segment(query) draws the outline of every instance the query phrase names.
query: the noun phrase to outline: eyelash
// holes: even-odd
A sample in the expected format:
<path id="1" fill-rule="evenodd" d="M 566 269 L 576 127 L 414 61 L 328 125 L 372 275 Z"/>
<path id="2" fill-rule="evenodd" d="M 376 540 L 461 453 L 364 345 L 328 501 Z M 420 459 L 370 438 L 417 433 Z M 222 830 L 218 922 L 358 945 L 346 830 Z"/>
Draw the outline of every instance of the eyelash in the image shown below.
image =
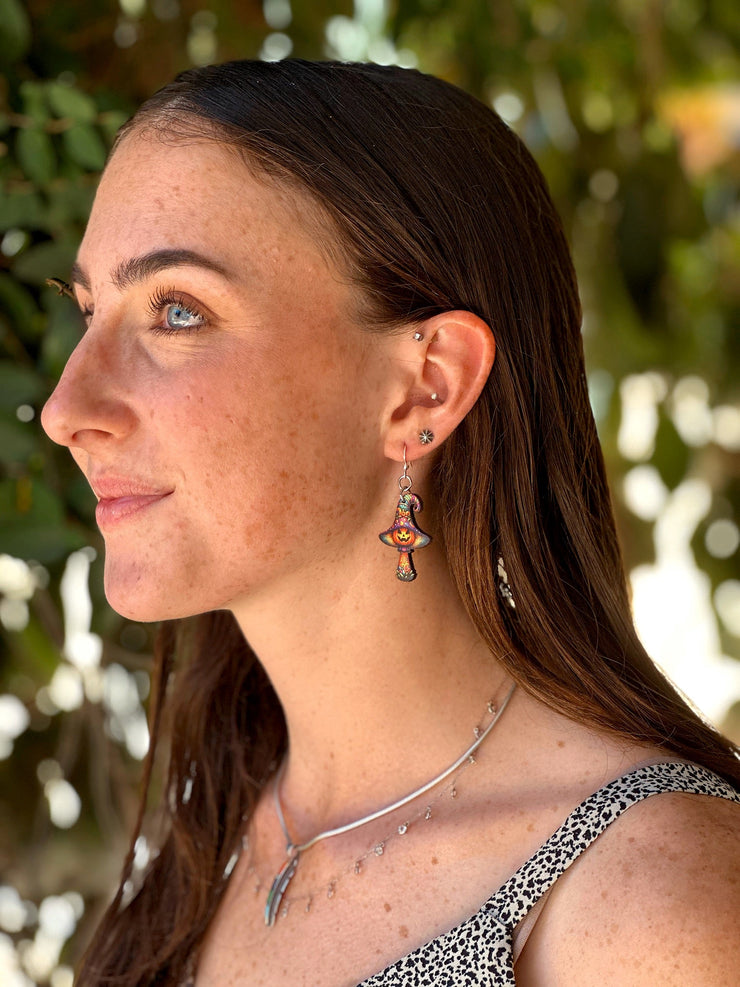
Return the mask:
<path id="1" fill-rule="evenodd" d="M 170 335 L 192 333 L 196 332 L 206 327 L 208 323 L 207 315 L 196 303 L 180 292 L 175 289 L 168 289 L 158 288 L 147 302 L 147 310 L 152 320 L 160 318 L 164 310 L 170 305 L 179 305 L 204 321 L 197 326 L 176 328 L 158 325 L 152 326 L 150 331 L 157 335 Z M 81 309 L 81 314 L 86 324 L 88 325 L 95 311 L 91 307 L 87 306 Z"/>
<path id="2" fill-rule="evenodd" d="M 158 288 L 148 300 L 147 309 L 152 319 L 159 319 L 167 307 L 171 305 L 178 305 L 203 320 L 199 325 L 178 328 L 160 325 L 152 326 L 151 331 L 157 335 L 179 335 L 197 332 L 205 328 L 208 322 L 206 315 L 195 302 L 175 289 L 168 289 Z"/>

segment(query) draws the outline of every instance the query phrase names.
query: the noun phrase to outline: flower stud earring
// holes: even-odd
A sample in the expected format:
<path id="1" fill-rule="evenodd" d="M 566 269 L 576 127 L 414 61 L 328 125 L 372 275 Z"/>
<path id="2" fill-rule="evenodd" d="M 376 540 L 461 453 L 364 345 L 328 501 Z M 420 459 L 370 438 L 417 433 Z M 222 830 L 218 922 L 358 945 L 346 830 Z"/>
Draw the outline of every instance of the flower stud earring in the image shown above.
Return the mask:
<path id="1" fill-rule="evenodd" d="M 414 511 L 422 511 L 422 503 L 419 497 L 411 492 L 412 481 L 408 471 L 412 464 L 406 461 L 406 446 L 404 445 L 403 473 L 399 479 L 400 495 L 393 524 L 385 531 L 379 534 L 380 541 L 399 552 L 399 559 L 396 571 L 396 575 L 399 580 L 409 582 L 414 580 L 417 574 L 411 559 L 412 552 L 429 544 L 432 538 L 417 527 L 414 516 Z"/>
<path id="2" fill-rule="evenodd" d="M 423 429 L 419 434 L 419 440 L 422 445 L 427 445 L 432 443 L 434 439 L 434 434 L 431 430 L 427 429 Z"/>

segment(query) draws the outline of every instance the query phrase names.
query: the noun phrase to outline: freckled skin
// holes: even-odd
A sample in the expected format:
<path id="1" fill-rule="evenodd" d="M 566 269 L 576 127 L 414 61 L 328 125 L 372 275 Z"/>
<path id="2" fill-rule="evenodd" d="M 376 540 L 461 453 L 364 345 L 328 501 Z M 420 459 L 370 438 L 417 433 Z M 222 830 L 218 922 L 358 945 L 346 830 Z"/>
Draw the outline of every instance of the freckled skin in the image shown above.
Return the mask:
<path id="1" fill-rule="evenodd" d="M 286 713 L 291 744 L 282 793 L 293 832 L 306 836 L 364 815 L 435 776 L 464 749 L 487 696 L 504 691 L 505 677 L 462 606 L 437 537 L 425 551 L 423 578 L 400 589 L 377 533 L 389 527 L 397 499 L 399 445 L 430 422 L 438 439 L 450 434 L 469 409 L 491 368 L 493 351 L 477 317 L 451 313 L 428 320 L 425 356 L 410 335 L 367 333 L 353 321 L 357 298 L 303 225 L 297 200 L 251 177 L 239 158 L 215 144 L 167 145 L 132 135 L 117 150 L 105 172 L 78 259 L 91 281 L 77 296 L 95 313 L 42 416 L 50 437 L 68 446 L 87 477 L 135 478 L 171 495 L 106 535 L 106 594 L 116 610 L 135 619 L 152 620 L 229 607 L 266 667 Z M 248 983 L 254 987 L 341 987 L 370 974 L 473 914 L 588 794 L 634 765 L 663 755 L 554 714 L 520 688 L 449 814 L 435 812 L 433 826 L 415 828 L 357 885 L 349 874 L 330 903 L 324 896 L 303 923 L 278 922 L 265 949 L 264 902 L 243 878 L 248 856 L 242 854 L 199 958 L 198 987 Z M 724 944 L 736 940 L 737 888 L 728 875 L 736 847 L 734 808 L 659 796 L 633 808 L 559 881 L 517 967 L 517 985 L 620 986 L 734 983 L 737 966 Z M 386 834 L 361 829 L 314 846 L 299 871 L 294 888 L 320 888 Z M 195 250 L 228 269 L 229 278 L 194 267 L 171 269 L 119 291 L 111 274 L 123 261 L 160 249 Z M 180 291 L 208 313 L 208 324 L 196 332 L 157 336 L 163 313 L 148 310 L 155 290 Z M 274 875 L 285 860 L 285 841 L 267 791 L 251 820 L 260 871 Z M 424 526 L 435 531 L 434 504 L 424 487 L 430 461 L 417 456 L 413 477 L 425 500 Z M 411 396 L 439 390 L 447 396 L 432 409 Z M 696 954 L 688 977 L 673 971 L 689 952 Z"/>
<path id="2" fill-rule="evenodd" d="M 106 592 L 113 607 L 133 619 L 161 619 L 223 607 L 269 583 L 282 569 L 311 572 L 332 564 L 338 553 L 337 528 L 356 516 L 366 518 L 383 498 L 378 488 L 379 441 L 369 428 L 383 371 L 381 347 L 351 321 L 353 291 L 340 281 L 301 226 L 295 201 L 251 177 L 241 161 L 217 144 L 206 142 L 179 148 L 132 136 L 116 151 L 102 179 L 78 259 L 91 280 L 91 292 L 77 288 L 81 305 L 95 309 L 92 319 L 43 414 L 43 424 L 53 439 L 68 445 L 87 476 L 103 473 L 140 478 L 175 492 L 141 518 L 104 533 L 106 538 Z M 111 283 L 110 272 L 122 261 L 161 248 L 185 248 L 204 254 L 233 272 L 233 281 L 194 267 L 173 269 L 119 292 Z M 146 303 L 156 287 L 181 291 L 215 314 L 210 324 L 196 332 L 156 337 Z M 369 519 L 366 539 L 376 538 Z"/>

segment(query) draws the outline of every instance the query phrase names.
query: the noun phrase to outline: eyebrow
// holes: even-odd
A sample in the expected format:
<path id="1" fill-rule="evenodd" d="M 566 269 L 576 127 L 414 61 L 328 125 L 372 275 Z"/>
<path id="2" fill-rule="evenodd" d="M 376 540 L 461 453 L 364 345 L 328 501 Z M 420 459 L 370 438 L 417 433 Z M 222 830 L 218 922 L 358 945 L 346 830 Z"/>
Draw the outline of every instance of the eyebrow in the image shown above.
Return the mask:
<path id="1" fill-rule="evenodd" d="M 123 261 L 111 272 L 111 279 L 115 287 L 121 290 L 147 279 L 162 270 L 186 266 L 193 266 L 212 271 L 226 278 L 231 279 L 229 272 L 219 263 L 194 251 L 183 249 L 161 249 Z M 91 286 L 89 276 L 76 261 L 72 266 L 70 277 L 72 282 L 89 291 Z"/>

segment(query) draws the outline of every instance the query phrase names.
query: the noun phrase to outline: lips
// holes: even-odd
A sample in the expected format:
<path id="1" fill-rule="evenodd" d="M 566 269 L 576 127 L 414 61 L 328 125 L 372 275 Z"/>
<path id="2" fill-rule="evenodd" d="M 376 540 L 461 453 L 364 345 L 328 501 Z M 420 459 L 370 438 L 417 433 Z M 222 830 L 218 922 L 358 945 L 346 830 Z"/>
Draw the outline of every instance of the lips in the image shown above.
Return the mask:
<path id="1" fill-rule="evenodd" d="M 96 510 L 96 519 L 100 528 L 108 528 L 125 520 L 141 515 L 172 494 L 172 489 L 158 488 L 149 483 L 131 478 L 100 477 L 90 481 L 93 490 L 98 499 Z"/>

